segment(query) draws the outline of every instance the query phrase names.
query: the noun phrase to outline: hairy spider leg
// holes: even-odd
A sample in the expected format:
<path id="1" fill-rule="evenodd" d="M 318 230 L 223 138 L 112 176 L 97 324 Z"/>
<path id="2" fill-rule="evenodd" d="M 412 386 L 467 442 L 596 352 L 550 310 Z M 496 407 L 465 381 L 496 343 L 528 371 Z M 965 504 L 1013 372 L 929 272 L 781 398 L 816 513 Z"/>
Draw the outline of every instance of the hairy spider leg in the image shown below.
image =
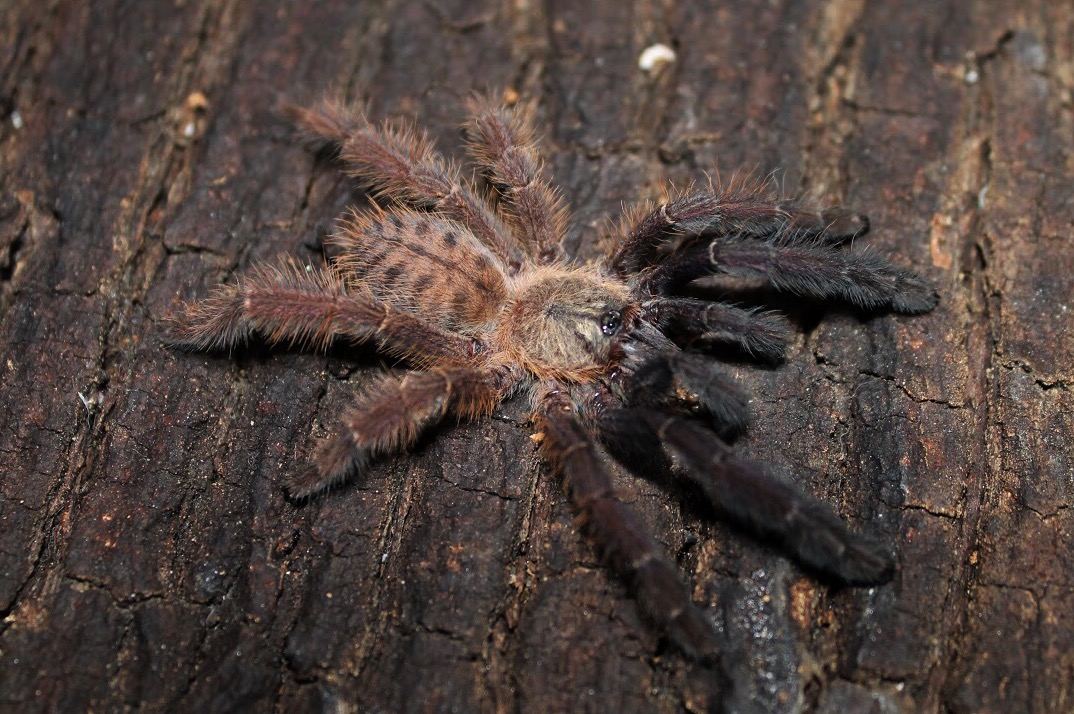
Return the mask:
<path id="1" fill-rule="evenodd" d="M 178 314 L 170 318 L 169 342 L 176 346 L 198 350 L 230 349 L 245 344 L 254 333 L 273 343 L 285 343 L 324 348 L 336 337 L 359 343 L 373 340 L 379 350 L 418 365 L 462 365 L 471 363 L 484 346 L 480 341 L 438 328 L 408 314 L 398 311 L 369 295 L 349 292 L 339 275 L 333 269 L 319 269 L 287 262 L 278 267 L 261 266 L 235 284 L 219 286 L 207 299 L 186 304 Z"/>
<path id="2" fill-rule="evenodd" d="M 365 469 L 371 459 L 383 454 L 405 450 L 428 428 L 438 423 L 450 412 L 462 419 L 470 420 L 488 414 L 518 380 L 506 371 L 493 369 L 446 368 L 409 372 L 400 377 L 389 375 L 378 379 L 343 417 L 341 431 L 318 448 L 310 468 L 290 480 L 286 488 L 292 498 L 305 498 L 322 491 Z"/>
<path id="3" fill-rule="evenodd" d="M 780 244 L 727 239 L 716 239 L 689 249 L 647 272 L 641 282 L 647 292 L 657 294 L 672 291 L 697 278 L 718 275 L 765 280 L 774 289 L 818 300 L 839 299 L 865 309 L 889 308 L 899 313 L 918 314 L 930 311 L 938 303 L 938 295 L 930 284 L 912 271 L 894 265 L 882 257 L 868 252 L 838 250 L 830 246 L 818 244 Z"/>
<path id="4" fill-rule="evenodd" d="M 437 153 L 424 135 L 406 123 L 386 121 L 378 127 L 371 124 L 359 106 L 329 101 L 313 110 L 290 106 L 289 111 L 297 124 L 314 141 L 339 145 L 339 155 L 346 173 L 379 195 L 391 201 L 438 212 L 464 225 L 508 266 L 516 271 L 523 258 L 510 232 L 484 199 L 478 196 L 470 183 L 463 180 L 457 168 Z"/>
<path id="5" fill-rule="evenodd" d="M 568 496 L 585 527 L 615 571 L 630 584 L 641 608 L 686 654 L 707 664 L 722 674 L 719 664 L 720 641 L 707 617 L 693 602 L 675 567 L 659 545 L 650 537 L 631 509 L 616 498 L 610 476 L 603 463 L 598 449 L 575 416 L 575 405 L 563 386 L 553 383 L 539 384 L 535 400 L 539 426 L 543 434 L 542 450 L 545 457 L 561 476 Z"/>
<path id="6" fill-rule="evenodd" d="M 639 209 L 628 215 L 619 231 L 624 237 L 610 258 L 609 264 L 619 274 L 626 277 L 660 261 L 669 242 L 685 239 L 688 243 L 697 238 L 731 236 L 771 239 L 778 243 L 810 239 L 825 243 L 838 243 L 864 234 L 870 227 L 865 216 L 838 207 L 818 211 L 805 208 L 792 201 L 774 200 L 764 182 L 733 182 L 726 187 L 716 185 L 709 191 L 691 192 L 649 210 Z"/>
<path id="7" fill-rule="evenodd" d="M 730 436 L 743 432 L 748 424 L 748 399 L 731 380 L 722 374 L 718 366 L 701 354 L 688 352 L 661 352 L 649 356 L 624 382 L 625 401 L 631 406 L 666 407 L 670 401 L 709 416 L 717 430 L 724 435 Z"/>
<path id="8" fill-rule="evenodd" d="M 664 297 L 645 302 L 642 306 L 644 319 L 655 324 L 664 332 L 678 338 L 677 341 L 689 347 L 694 341 L 730 343 L 736 346 L 754 358 L 769 362 L 777 362 L 784 357 L 790 333 L 787 321 L 777 313 L 754 308 L 742 308 L 731 304 L 684 297 Z"/>
<path id="9" fill-rule="evenodd" d="M 865 536 L 852 532 L 828 506 L 812 498 L 792 484 L 733 454 L 729 447 L 712 432 L 678 415 L 645 410 L 635 416 L 647 422 L 668 451 L 683 464 L 681 473 L 700 487 L 716 508 L 752 531 L 779 543 L 803 564 L 852 585 L 871 585 L 886 582 L 894 573 L 894 563 L 890 554 L 881 546 Z"/>
<path id="10" fill-rule="evenodd" d="M 790 223 L 779 233 L 769 236 L 768 239 L 777 243 L 791 243 L 803 241 L 810 241 L 831 245 L 838 245 L 868 233 L 870 229 L 870 223 L 867 216 L 845 208 L 836 206 L 819 209 L 808 208 L 794 201 L 781 201 L 780 205 L 791 217 Z"/>
<path id="11" fill-rule="evenodd" d="M 531 118 L 532 109 L 525 107 L 507 108 L 489 98 L 475 98 L 469 105 L 474 118 L 467 124 L 468 150 L 478 169 L 487 175 L 492 184 L 500 191 L 502 197 L 501 208 L 529 256 L 542 263 L 552 263 L 564 257 L 561 241 L 566 229 L 568 212 L 560 196 L 543 174 L 543 162 L 538 150 Z"/>

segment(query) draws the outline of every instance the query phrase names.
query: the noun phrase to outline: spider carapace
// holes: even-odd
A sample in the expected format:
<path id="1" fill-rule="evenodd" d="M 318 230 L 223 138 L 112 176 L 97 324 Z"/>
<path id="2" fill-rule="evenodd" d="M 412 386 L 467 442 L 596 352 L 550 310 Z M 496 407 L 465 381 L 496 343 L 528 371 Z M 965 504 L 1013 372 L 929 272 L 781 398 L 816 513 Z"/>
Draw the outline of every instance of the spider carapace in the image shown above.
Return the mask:
<path id="1" fill-rule="evenodd" d="M 506 398 L 524 394 L 531 402 L 543 455 L 558 473 L 588 532 L 613 568 L 629 583 L 642 610 L 689 656 L 718 661 L 719 639 L 703 611 L 695 605 L 673 562 L 614 493 L 607 455 L 643 476 L 658 466 L 695 483 L 723 516 L 775 542 L 806 567 L 848 584 L 877 584 L 891 577 L 894 565 L 889 549 L 849 529 L 831 509 L 780 477 L 734 454 L 723 439 L 746 426 L 746 399 L 715 363 L 712 347 L 729 347 L 764 361 L 779 361 L 787 348 L 788 324 L 777 313 L 701 297 L 695 280 L 722 277 L 813 300 L 912 314 L 930 311 L 937 303 L 936 291 L 918 275 L 870 252 L 846 248 L 845 243 L 869 230 L 866 217 L 841 209 L 820 210 L 775 195 L 768 183 L 744 181 L 692 190 L 627 214 L 613 231 L 610 250 L 596 265 L 571 262 L 562 250 L 568 212 L 543 171 L 528 111 L 475 99 L 467 128 L 469 156 L 485 180 L 485 191 L 463 178 L 459 168 L 440 157 L 421 134 L 401 123 L 372 124 L 361 109 L 337 102 L 291 112 L 310 141 L 336 147 L 344 170 L 373 193 L 384 207 L 352 213 L 340 222 L 328 245 L 329 263 L 321 269 L 289 262 L 261 268 L 178 311 L 169 324 L 172 342 L 191 349 L 231 349 L 253 337 L 317 348 L 336 340 L 371 343 L 381 352 L 406 361 L 407 372 L 384 375 L 367 387 L 341 421 L 337 434 L 318 447 L 310 468 L 286 481 L 291 496 L 304 498 L 365 471 L 371 459 L 406 448 L 446 416 L 480 419 Z"/>

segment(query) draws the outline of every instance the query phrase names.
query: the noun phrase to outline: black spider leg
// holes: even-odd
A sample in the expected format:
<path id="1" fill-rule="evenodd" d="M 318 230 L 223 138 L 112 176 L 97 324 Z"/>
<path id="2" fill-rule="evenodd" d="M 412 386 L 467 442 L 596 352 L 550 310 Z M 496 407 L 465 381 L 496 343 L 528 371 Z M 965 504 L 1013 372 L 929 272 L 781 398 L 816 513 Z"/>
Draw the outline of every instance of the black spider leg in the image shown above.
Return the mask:
<path id="1" fill-rule="evenodd" d="M 588 418 L 587 426 L 600 435 L 602 441 L 619 461 L 628 460 L 636 464 L 652 465 L 658 471 L 665 470 L 667 463 L 660 443 L 648 429 L 612 429 L 603 424 L 604 417 L 620 409 L 627 400 L 627 387 L 634 393 L 641 392 L 647 387 L 659 395 L 659 404 L 664 405 L 674 387 L 674 377 L 670 369 L 654 369 L 651 363 L 654 355 L 678 355 L 680 348 L 661 331 L 655 323 L 645 318 L 644 313 L 638 313 L 641 317 L 631 326 L 629 338 L 622 343 L 622 358 L 618 368 L 607 378 L 591 385 L 587 391 L 575 392 L 574 396 L 582 401 L 581 416 Z"/>
<path id="2" fill-rule="evenodd" d="M 894 572 L 894 561 L 887 548 L 868 537 L 851 531 L 843 520 L 825 504 L 816 500 L 788 481 L 769 473 L 753 462 L 736 457 L 726 444 L 710 431 L 684 417 L 672 413 L 647 411 L 639 416 L 647 422 L 668 451 L 682 465 L 682 474 L 703 489 L 712 504 L 728 517 L 765 538 L 773 540 L 789 552 L 802 564 L 850 585 L 873 585 L 889 581 Z"/>
<path id="3" fill-rule="evenodd" d="M 865 216 L 840 208 L 811 210 L 792 201 L 771 199 L 763 184 L 748 186 L 735 186 L 691 193 L 653 209 L 636 220 L 609 262 L 612 269 L 622 276 L 630 275 L 658 262 L 662 255 L 666 254 L 668 243 L 685 236 L 711 236 L 734 235 L 755 238 L 775 238 L 777 243 L 788 238 L 809 239 L 824 243 L 837 243 L 865 234 L 869 229 L 869 222 Z"/>
<path id="4" fill-rule="evenodd" d="M 754 358 L 768 362 L 778 362 L 785 354 L 790 332 L 787 322 L 778 313 L 756 309 L 745 309 L 727 303 L 680 297 L 650 299 L 642 304 L 642 319 L 654 324 L 664 333 L 673 335 L 688 347 L 695 342 L 718 342 L 732 344 Z"/>
<path id="5" fill-rule="evenodd" d="M 810 497 L 792 484 L 761 469 L 757 464 L 735 457 L 727 446 L 713 433 L 681 416 L 635 408 L 626 408 L 606 414 L 601 421 L 602 429 L 616 431 L 619 442 L 627 438 L 649 444 L 660 443 L 681 464 L 678 473 L 700 487 L 714 508 L 731 521 L 774 543 L 804 566 L 850 585 L 874 585 L 889 581 L 894 571 L 894 563 L 888 549 L 866 536 L 855 533 L 824 504 Z M 630 458 L 620 462 L 640 477 L 647 477 Z"/>
<path id="6" fill-rule="evenodd" d="M 629 406 L 664 408 L 671 405 L 686 409 L 691 414 L 709 416 L 715 430 L 723 436 L 735 436 L 745 429 L 749 420 L 748 400 L 733 381 L 723 374 L 711 360 L 698 353 L 674 351 L 656 353 L 637 366 L 628 378 L 628 393 L 623 396 Z"/>
<path id="7" fill-rule="evenodd" d="M 790 555 L 808 568 L 827 574 L 844 583 L 856 585 L 878 584 L 889 580 L 895 568 L 889 551 L 869 537 L 854 533 L 827 505 L 813 498 L 792 483 L 735 454 L 717 434 L 683 414 L 672 412 L 662 405 L 675 382 L 668 375 L 677 375 L 682 368 L 677 354 L 660 353 L 652 356 L 631 375 L 624 376 L 616 386 L 619 396 L 613 400 L 608 394 L 595 394 L 590 411 L 596 415 L 596 425 L 605 440 L 616 447 L 610 452 L 633 473 L 645 479 L 653 457 L 639 459 L 643 449 L 666 452 L 675 462 L 674 472 L 699 486 L 714 508 L 732 521 L 783 547 Z"/>
<path id="8" fill-rule="evenodd" d="M 629 583 L 643 612 L 687 654 L 713 667 L 719 675 L 724 674 L 719 666 L 720 640 L 707 617 L 693 602 L 676 568 L 659 545 L 649 536 L 633 511 L 616 498 L 610 476 L 603 461 L 602 452 L 579 421 L 576 404 L 564 386 L 551 382 L 544 382 L 536 386 L 534 402 L 543 436 L 542 449 L 545 456 L 561 475 L 567 494 L 588 532 L 617 573 Z"/>
<path id="9" fill-rule="evenodd" d="M 818 243 L 798 243 L 790 244 L 719 238 L 706 241 L 671 257 L 639 277 L 639 288 L 646 293 L 658 295 L 673 291 L 691 281 L 704 276 L 723 276 L 763 280 L 774 289 L 818 300 L 838 299 L 865 309 L 889 308 L 900 313 L 919 314 L 931 310 L 938 303 L 938 295 L 929 283 L 911 271 L 894 265 L 885 259 L 872 253 L 843 251 Z"/>

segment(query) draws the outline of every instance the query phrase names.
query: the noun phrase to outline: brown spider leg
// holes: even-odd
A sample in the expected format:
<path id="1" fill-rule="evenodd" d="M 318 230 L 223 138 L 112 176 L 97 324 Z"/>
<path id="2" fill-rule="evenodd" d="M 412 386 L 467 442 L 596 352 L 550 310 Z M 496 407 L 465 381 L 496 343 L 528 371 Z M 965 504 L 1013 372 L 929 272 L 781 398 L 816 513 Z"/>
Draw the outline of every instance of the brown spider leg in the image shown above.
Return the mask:
<path id="1" fill-rule="evenodd" d="M 885 259 L 872 253 L 840 251 L 825 245 L 798 244 L 790 245 L 730 240 L 714 240 L 677 255 L 647 272 L 641 279 L 641 289 L 653 294 L 664 294 L 700 277 L 715 275 L 764 280 L 775 289 L 818 300 L 839 299 L 865 309 L 888 308 L 904 314 L 919 314 L 932 310 L 938 302 L 938 295 L 930 284 L 912 271 L 894 265 Z"/>
<path id="2" fill-rule="evenodd" d="M 338 336 L 357 343 L 372 340 L 382 351 L 420 365 L 468 364 L 485 347 L 479 341 L 440 329 L 406 313 L 398 312 L 369 295 L 349 293 L 341 279 L 332 269 L 322 270 L 286 263 L 278 267 L 262 266 L 236 284 L 219 286 L 208 299 L 186 304 L 181 313 L 169 318 L 168 341 L 174 346 L 202 351 L 228 349 L 243 345 L 256 332 L 272 343 L 282 342 L 323 347 Z"/>
<path id="3" fill-rule="evenodd" d="M 487 98 L 473 100 L 471 107 L 474 117 L 467 125 L 469 137 L 468 149 L 476 164 L 502 193 L 507 216 L 527 253 L 541 262 L 551 263 L 564 257 L 561 242 L 568 218 L 567 211 L 559 195 L 543 175 L 543 165 L 537 148 L 529 110 L 520 108 L 510 109 Z"/>
<path id="4" fill-rule="evenodd" d="M 694 604 L 676 569 L 658 544 L 649 537 L 633 512 L 616 498 L 610 477 L 600 457 L 600 452 L 576 417 L 574 403 L 562 385 L 542 383 L 536 392 L 535 401 L 542 438 L 542 453 L 561 475 L 567 494 L 589 533 L 617 573 L 631 584 L 640 607 L 682 650 L 692 657 L 713 665 L 719 664 L 720 641 L 706 615 Z"/>
<path id="5" fill-rule="evenodd" d="M 507 229 L 487 204 L 460 175 L 457 168 L 443 159 L 432 147 L 427 138 L 405 124 L 386 122 L 379 127 L 373 126 L 359 107 L 335 102 L 326 102 L 314 111 L 290 106 L 289 111 L 300 128 L 313 138 L 339 145 L 345 172 L 375 192 L 391 200 L 438 212 L 464 225 L 514 272 L 523 258 Z"/>
<path id="6" fill-rule="evenodd" d="M 735 457 L 730 448 L 711 432 L 685 418 L 670 413 L 630 410 L 635 413 L 627 418 L 646 420 L 670 454 L 680 461 L 684 475 L 703 489 L 707 497 L 716 508 L 752 531 L 779 543 L 807 567 L 826 573 L 847 584 L 856 585 L 880 584 L 890 579 L 894 571 L 894 561 L 886 549 L 868 537 L 853 532 L 827 505 L 815 500 L 792 484 L 765 471 L 751 462 Z"/>
<path id="7" fill-rule="evenodd" d="M 771 197 L 763 184 L 748 184 L 717 188 L 711 192 L 692 192 L 634 217 L 629 228 L 624 230 L 625 237 L 610 258 L 609 264 L 621 276 L 630 275 L 658 262 L 670 243 L 684 239 L 689 243 L 698 238 L 729 236 L 776 239 L 776 242 L 810 239 L 825 243 L 836 243 L 862 235 L 869 230 L 868 218 L 845 209 L 834 207 L 818 211 L 809 209 L 790 201 L 777 201 Z"/>
<path id="8" fill-rule="evenodd" d="M 309 469 L 290 480 L 286 487 L 291 498 L 305 498 L 327 489 L 365 468 L 370 460 L 382 454 L 404 450 L 412 445 L 423 431 L 441 421 L 448 412 L 469 420 L 489 413 L 517 383 L 517 377 L 505 370 L 451 368 L 406 373 L 403 377 L 386 376 L 374 383 L 344 416 L 340 432 L 320 445 Z"/>
<path id="9" fill-rule="evenodd" d="M 755 358 L 770 362 L 777 362 L 783 358 L 789 337 L 789 329 L 785 320 L 776 313 L 757 309 L 744 309 L 726 303 L 679 297 L 653 299 L 642 305 L 644 319 L 655 324 L 663 331 L 671 334 L 683 341 L 703 340 L 734 344 Z"/>

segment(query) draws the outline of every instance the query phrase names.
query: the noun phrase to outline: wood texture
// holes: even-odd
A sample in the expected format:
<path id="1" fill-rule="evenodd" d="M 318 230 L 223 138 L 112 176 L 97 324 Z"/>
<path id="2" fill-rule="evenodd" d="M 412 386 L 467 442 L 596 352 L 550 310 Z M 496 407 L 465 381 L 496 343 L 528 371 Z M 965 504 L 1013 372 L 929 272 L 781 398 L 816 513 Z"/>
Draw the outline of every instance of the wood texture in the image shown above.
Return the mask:
<path id="1" fill-rule="evenodd" d="M 921 319 L 796 312 L 802 329 L 783 367 L 735 369 L 754 397 L 755 424 L 738 448 L 793 474 L 852 521 L 897 543 L 901 570 L 892 584 L 870 590 L 833 589 L 806 576 L 777 553 L 718 524 L 679 489 L 620 476 L 621 492 L 673 553 L 728 639 L 737 707 L 746 711 L 1058 712 L 1074 708 L 1072 295 L 1074 206 L 1074 5 L 1044 0 L 930 3 L 800 2 L 316 2 L 7 0 L 0 10 L 0 709 L 8 711 L 706 711 L 714 702 L 713 684 L 662 643 L 577 532 L 559 487 L 540 463 L 517 403 L 481 423 L 446 427 L 412 454 L 380 463 L 364 481 L 297 508 L 284 499 L 280 475 L 295 472 L 381 362 L 369 352 L 323 356 L 254 349 L 227 358 L 173 353 L 160 344 L 160 321 L 179 299 L 205 295 L 214 284 L 282 252 L 316 262 L 319 237 L 346 203 L 362 200 L 332 166 L 297 147 L 277 108 L 339 88 L 368 97 L 374 115 L 413 115 L 454 155 L 470 90 L 501 87 L 537 101 L 553 173 L 577 216 L 567 247 L 592 257 L 601 217 L 671 181 L 681 184 L 745 167 L 871 214 L 871 243 L 925 274 L 941 288 L 941 308 Z M 655 41 L 675 47 L 679 59 L 656 74 L 638 70 L 638 54 Z"/>

